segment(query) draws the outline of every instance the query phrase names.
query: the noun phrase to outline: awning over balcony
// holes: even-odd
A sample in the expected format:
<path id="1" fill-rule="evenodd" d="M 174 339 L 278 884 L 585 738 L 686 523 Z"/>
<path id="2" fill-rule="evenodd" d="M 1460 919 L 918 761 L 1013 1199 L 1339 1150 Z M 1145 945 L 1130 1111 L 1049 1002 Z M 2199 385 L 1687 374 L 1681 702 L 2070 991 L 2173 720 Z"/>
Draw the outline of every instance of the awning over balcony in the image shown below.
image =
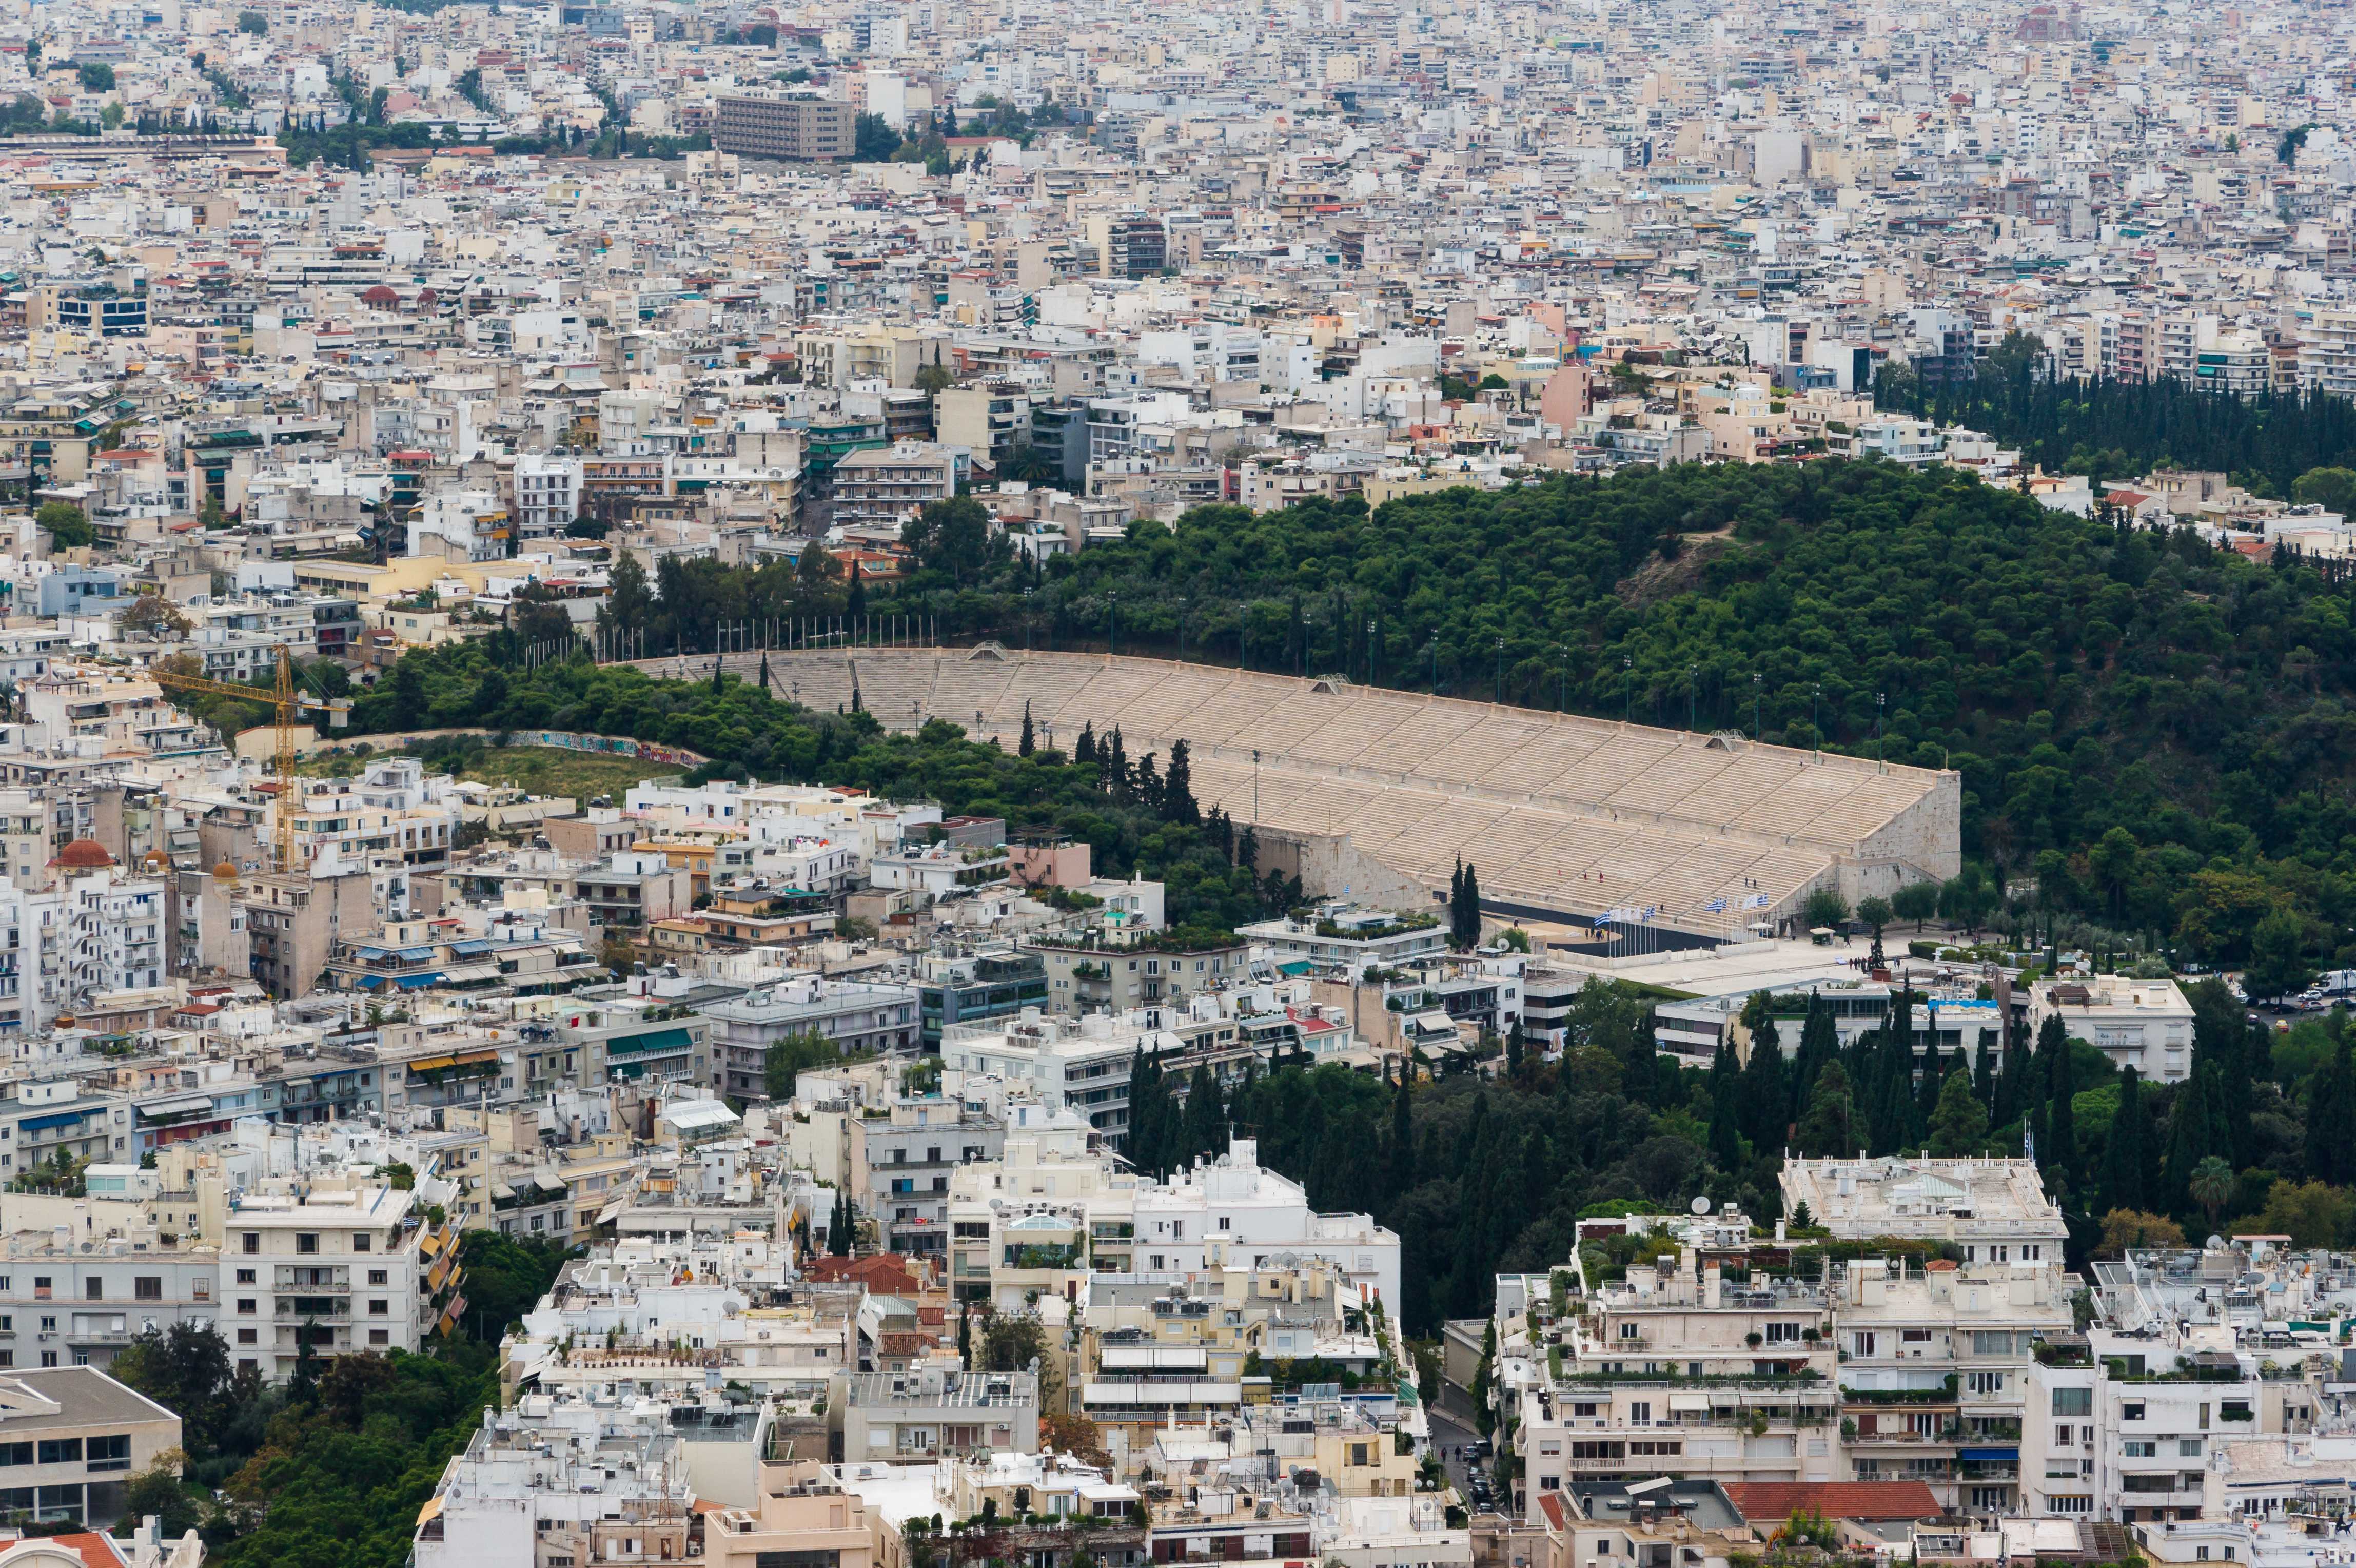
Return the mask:
<path id="1" fill-rule="evenodd" d="M 2019 1447 L 2013 1446 L 1960 1449 L 1957 1457 L 1964 1462 L 2016 1462 L 2019 1457 Z"/>

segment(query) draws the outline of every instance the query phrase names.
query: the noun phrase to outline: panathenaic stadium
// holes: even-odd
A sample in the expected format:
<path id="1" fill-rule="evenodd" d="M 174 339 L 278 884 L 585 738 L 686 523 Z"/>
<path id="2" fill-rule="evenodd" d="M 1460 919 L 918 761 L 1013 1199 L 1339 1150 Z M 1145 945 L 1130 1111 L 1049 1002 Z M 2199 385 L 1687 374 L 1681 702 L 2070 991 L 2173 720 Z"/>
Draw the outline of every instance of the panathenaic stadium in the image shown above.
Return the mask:
<path id="1" fill-rule="evenodd" d="M 1484 906 L 1517 918 L 1586 923 L 1649 910 L 1652 929 L 1707 939 L 1738 939 L 1760 925 L 1790 928 L 1811 890 L 1833 886 L 1852 902 L 1922 877 L 1949 878 L 1959 870 L 1960 776 L 1710 736 L 1311 679 L 1145 659 L 1011 650 L 986 643 L 974 649 L 858 649 L 767 652 L 773 692 L 822 711 L 860 703 L 887 727 L 907 730 L 937 716 L 1012 748 L 1027 706 L 1042 740 L 1067 750 L 1087 724 L 1101 736 L 1118 726 L 1131 759 L 1188 742 L 1195 796 L 1293 851 L 1309 890 L 1396 906 L 1444 894 L 1459 857 L 1477 866 Z M 727 657 L 749 679 L 763 655 Z"/>

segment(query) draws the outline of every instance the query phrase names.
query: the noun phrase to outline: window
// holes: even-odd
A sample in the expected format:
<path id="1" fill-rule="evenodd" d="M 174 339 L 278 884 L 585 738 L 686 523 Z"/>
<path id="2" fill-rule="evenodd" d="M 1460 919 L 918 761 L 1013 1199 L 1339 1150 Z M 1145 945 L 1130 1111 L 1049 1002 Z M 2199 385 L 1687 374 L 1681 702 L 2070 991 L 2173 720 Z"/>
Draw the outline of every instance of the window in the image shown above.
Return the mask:
<path id="1" fill-rule="evenodd" d="M 296 1233 L 297 1253 L 315 1254 L 318 1251 L 319 1236 L 316 1233 Z"/>
<path id="2" fill-rule="evenodd" d="M 2007 1355 L 2013 1352 L 2013 1334 L 2009 1331 L 1993 1331 L 1973 1330 L 1972 1335 L 1972 1353 L 1976 1356 Z"/>
<path id="3" fill-rule="evenodd" d="M 356 1253 L 369 1253 L 371 1250 L 371 1237 L 369 1233 L 362 1232 L 354 1232 L 351 1239 L 351 1251 Z"/>
<path id="4" fill-rule="evenodd" d="M 86 1441 L 86 1462 L 91 1471 L 126 1471 L 130 1468 L 131 1441 L 128 1434 L 92 1436 Z"/>
<path id="5" fill-rule="evenodd" d="M 2084 1416 L 2092 1413 L 2092 1388 L 2056 1388 L 2051 1391 L 2051 1413 L 2058 1416 L 2063 1415 Z"/>
<path id="6" fill-rule="evenodd" d="M 141 1301 L 160 1301 L 163 1297 L 162 1280 L 160 1276 L 136 1276 L 134 1280 L 134 1299 Z"/>
<path id="7" fill-rule="evenodd" d="M 1933 1331 L 1927 1328 L 1901 1329 L 1901 1344 L 1909 1346 L 1927 1346 L 1933 1341 Z"/>
<path id="8" fill-rule="evenodd" d="M 1635 1340 L 1639 1336 L 1639 1325 L 1633 1321 L 1622 1321 L 1619 1326 L 1619 1337 L 1624 1340 Z"/>
<path id="9" fill-rule="evenodd" d="M 2146 1405 L 2144 1402 L 2123 1402 L 2120 1411 L 2121 1420 L 2125 1422 L 2140 1422 L 2146 1418 Z"/>
<path id="10" fill-rule="evenodd" d="M 2179 1457 L 2202 1457 L 2204 1447 L 2204 1440 L 2198 1437 L 2187 1437 L 2179 1440 Z"/>
<path id="11" fill-rule="evenodd" d="M 40 1440 L 37 1444 L 37 1462 L 44 1465 L 61 1463 L 79 1463 L 83 1459 L 82 1440 L 79 1438 Z"/>
<path id="12" fill-rule="evenodd" d="M 382 1286 L 387 1284 L 389 1280 L 389 1272 L 381 1269 L 368 1270 L 368 1283 L 372 1286 Z"/>
<path id="13" fill-rule="evenodd" d="M 1652 1415 L 1649 1402 L 1632 1402 L 1628 1407 L 1628 1419 L 1631 1425 L 1643 1426 L 1651 1424 Z"/>
<path id="14" fill-rule="evenodd" d="M 261 1251 L 261 1237 L 259 1232 L 248 1231 L 242 1234 L 241 1244 L 243 1252 L 247 1254 L 258 1254 Z"/>
<path id="15" fill-rule="evenodd" d="M 1856 1331 L 1852 1337 L 1852 1350 L 1855 1355 L 1870 1357 L 1876 1354 L 1877 1335 L 1869 1331 Z"/>
<path id="16" fill-rule="evenodd" d="M 2125 1457 L 2156 1457 L 2157 1450 L 2156 1442 L 2130 1440 L 2124 1443 L 2122 1450 Z"/>
<path id="17" fill-rule="evenodd" d="M 1764 1339 L 1767 1344 L 1783 1344 L 1799 1342 L 1802 1336 L 1802 1326 L 1796 1322 L 1770 1322 L 1764 1326 Z"/>
<path id="18" fill-rule="evenodd" d="M 2054 1445 L 2058 1447 L 2067 1447 L 2072 1444 L 2072 1428 L 2066 1424 L 2059 1424 L 2054 1429 Z"/>
<path id="19" fill-rule="evenodd" d="M 252 1298 L 239 1298 L 236 1306 L 237 1313 L 250 1315 L 255 1313 L 257 1309 L 256 1300 Z"/>
<path id="20" fill-rule="evenodd" d="M 241 1327 L 237 1330 L 237 1342 L 242 1346 L 258 1344 L 258 1330 L 252 1327 Z"/>
<path id="21" fill-rule="evenodd" d="M 103 1280 L 100 1278 L 92 1277 L 85 1281 L 85 1299 L 94 1301 L 105 1300 Z"/>
<path id="22" fill-rule="evenodd" d="M 370 1316 L 383 1316 L 389 1314 L 389 1306 L 387 1301 L 380 1299 L 373 1299 L 369 1302 L 368 1310 Z"/>
<path id="23" fill-rule="evenodd" d="M 1974 1371 L 1966 1375 L 1966 1385 L 1969 1391 L 1976 1395 L 2001 1394 L 2006 1384 L 2006 1373 L 1992 1371 Z"/>
<path id="24" fill-rule="evenodd" d="M 236 1271 L 235 1283 L 241 1285 L 253 1285 L 256 1282 L 256 1271 L 252 1269 L 240 1269 Z"/>

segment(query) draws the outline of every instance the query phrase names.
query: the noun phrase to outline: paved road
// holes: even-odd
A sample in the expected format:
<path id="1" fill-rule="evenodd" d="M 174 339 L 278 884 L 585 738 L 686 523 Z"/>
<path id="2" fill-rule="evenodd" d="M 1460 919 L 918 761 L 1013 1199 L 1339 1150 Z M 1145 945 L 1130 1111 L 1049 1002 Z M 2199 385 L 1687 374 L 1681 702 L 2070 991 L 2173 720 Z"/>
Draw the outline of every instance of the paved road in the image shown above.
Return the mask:
<path id="1" fill-rule="evenodd" d="M 1468 1418 L 1450 1408 L 1436 1404 L 1429 1412 L 1432 1444 L 1441 1455 L 1450 1479 L 1462 1494 L 1465 1494 L 1471 1468 L 1462 1456 L 1462 1451 L 1478 1440 L 1478 1432 Z"/>

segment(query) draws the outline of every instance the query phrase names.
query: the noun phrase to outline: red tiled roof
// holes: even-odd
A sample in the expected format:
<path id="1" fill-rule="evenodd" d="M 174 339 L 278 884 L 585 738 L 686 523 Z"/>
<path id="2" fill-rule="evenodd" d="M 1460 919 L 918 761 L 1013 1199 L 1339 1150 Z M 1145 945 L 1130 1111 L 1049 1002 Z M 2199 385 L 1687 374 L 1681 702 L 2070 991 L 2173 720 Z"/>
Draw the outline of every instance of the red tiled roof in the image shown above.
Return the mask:
<path id="1" fill-rule="evenodd" d="M 1928 1486 L 1921 1481 L 1858 1481 L 1813 1483 L 1725 1483 L 1723 1487 L 1740 1513 L 1751 1522 L 1767 1523 L 1783 1520 L 1803 1509 L 1822 1514 L 1827 1520 L 1895 1520 L 1936 1517 L 1941 1508 Z"/>
<path id="2" fill-rule="evenodd" d="M 1540 1507 L 1548 1526 L 1555 1530 L 1567 1530 L 1569 1526 L 1566 1509 L 1558 1491 L 1546 1491 L 1540 1493 L 1539 1501 Z"/>
<path id="3" fill-rule="evenodd" d="M 49 1537 L 49 1544 L 77 1552 L 90 1568 L 125 1568 L 126 1560 L 107 1536 L 95 1532 L 77 1532 Z"/>
<path id="4" fill-rule="evenodd" d="M 857 1282 L 887 1292 L 911 1292 L 919 1287 L 917 1269 L 901 1255 L 885 1253 L 850 1258 L 825 1256 L 810 1259 L 805 1266 L 805 1277 L 819 1283 Z"/>

